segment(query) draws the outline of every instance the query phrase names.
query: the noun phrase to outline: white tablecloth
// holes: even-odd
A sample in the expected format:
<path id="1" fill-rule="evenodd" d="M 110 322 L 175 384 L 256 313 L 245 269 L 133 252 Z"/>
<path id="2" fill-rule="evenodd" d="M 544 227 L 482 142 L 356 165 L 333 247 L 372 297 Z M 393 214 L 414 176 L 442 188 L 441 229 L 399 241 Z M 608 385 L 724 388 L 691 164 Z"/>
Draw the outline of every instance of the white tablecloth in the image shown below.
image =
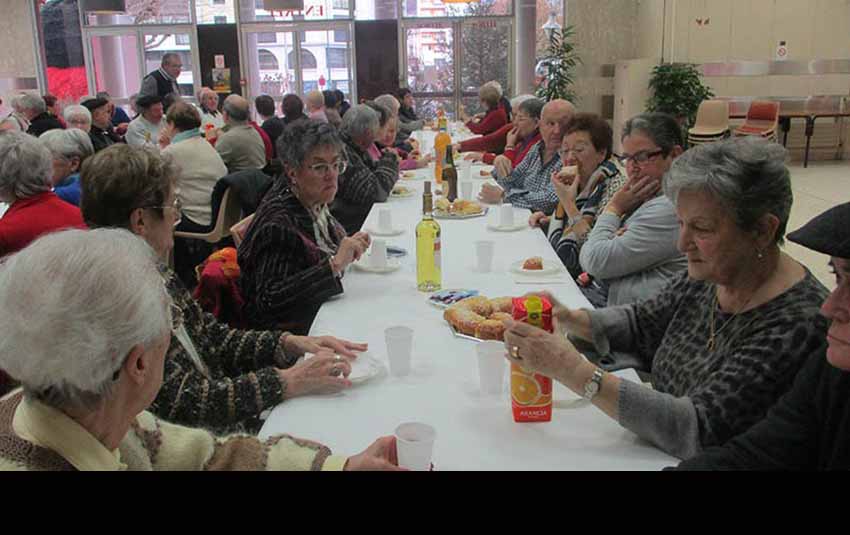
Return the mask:
<path id="1" fill-rule="evenodd" d="M 505 390 L 500 398 L 480 395 L 474 342 L 454 337 L 442 317 L 442 310 L 427 304 L 427 295 L 416 290 L 415 242 L 414 229 L 421 218 L 421 196 L 424 180 L 399 181 L 416 189 L 418 195 L 375 205 L 363 228 L 377 226 L 378 209 L 391 207 L 394 226 L 404 227 L 405 234 L 383 240 L 406 249 L 409 254 L 401 260 L 403 268 L 391 274 L 373 274 L 350 270 L 343 279 L 345 293 L 322 306 L 310 334 L 329 334 L 370 344 L 369 354 L 388 366 L 383 330 L 396 324 L 414 328 L 413 373 L 405 378 L 395 378 L 386 374 L 334 396 L 295 398 L 273 409 L 259 435 L 264 438 L 275 433 L 286 433 L 320 441 L 341 454 L 357 454 L 379 436 L 390 435 L 401 422 L 419 421 L 431 424 L 438 432 L 433 460 L 438 470 L 658 470 L 677 461 L 648 444 L 556 382 L 553 422 L 544 424 L 517 424 L 512 419 L 506 369 Z M 443 289 L 475 289 L 490 297 L 519 296 L 533 290 L 548 289 L 560 300 L 571 307 L 590 307 L 566 271 L 557 278 L 561 284 L 518 285 L 507 269 L 512 262 L 536 255 L 557 263 L 557 257 L 540 230 L 525 229 L 511 234 L 487 230 L 487 217 L 460 221 L 439 220 L 442 230 Z M 474 273 L 474 241 L 487 239 L 496 241 L 494 272 L 487 274 Z M 528 211 L 516 210 L 516 219 L 527 219 Z M 633 370 L 621 375 L 637 381 Z M 419 170 L 416 175 L 424 178 L 428 170 Z M 477 176 L 480 168 L 474 166 L 472 175 Z"/>

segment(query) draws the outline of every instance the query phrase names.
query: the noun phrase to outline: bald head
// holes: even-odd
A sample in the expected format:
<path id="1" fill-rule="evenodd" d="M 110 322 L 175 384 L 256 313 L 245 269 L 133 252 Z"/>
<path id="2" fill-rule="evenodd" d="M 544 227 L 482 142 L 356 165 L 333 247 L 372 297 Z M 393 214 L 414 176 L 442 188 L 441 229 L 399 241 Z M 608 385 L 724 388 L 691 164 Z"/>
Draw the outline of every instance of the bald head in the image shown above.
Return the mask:
<path id="1" fill-rule="evenodd" d="M 561 99 L 556 99 L 547 103 L 543 108 L 541 113 L 540 128 L 541 136 L 547 151 L 555 151 L 559 148 L 567 126 L 575 112 L 574 106 L 568 101 Z"/>
<path id="2" fill-rule="evenodd" d="M 244 123 L 248 120 L 250 108 L 248 101 L 243 97 L 234 94 L 227 97 L 224 102 L 223 107 L 223 115 L 224 119 L 227 124 L 239 124 Z"/>
<path id="3" fill-rule="evenodd" d="M 305 98 L 305 102 L 308 112 L 318 111 L 324 108 L 324 104 L 325 102 L 323 92 L 316 90 L 308 92 Z"/>

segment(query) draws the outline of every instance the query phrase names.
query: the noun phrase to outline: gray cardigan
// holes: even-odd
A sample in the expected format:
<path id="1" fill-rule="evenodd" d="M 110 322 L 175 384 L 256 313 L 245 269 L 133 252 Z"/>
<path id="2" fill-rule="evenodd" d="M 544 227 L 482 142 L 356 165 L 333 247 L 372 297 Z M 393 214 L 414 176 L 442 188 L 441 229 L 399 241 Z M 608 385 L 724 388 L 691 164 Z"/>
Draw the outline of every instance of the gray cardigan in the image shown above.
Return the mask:
<path id="1" fill-rule="evenodd" d="M 586 272 L 595 278 L 605 281 L 608 285 L 608 306 L 629 304 L 651 297 L 660 291 L 678 274 L 688 267 L 686 258 L 677 248 L 679 229 L 674 207 L 667 197 L 660 196 L 646 202 L 624 221 L 610 213 L 603 213 L 599 215 L 594 226 L 580 252 L 580 264 Z M 621 237 L 616 235 L 619 229 L 624 226 L 628 229 Z"/>

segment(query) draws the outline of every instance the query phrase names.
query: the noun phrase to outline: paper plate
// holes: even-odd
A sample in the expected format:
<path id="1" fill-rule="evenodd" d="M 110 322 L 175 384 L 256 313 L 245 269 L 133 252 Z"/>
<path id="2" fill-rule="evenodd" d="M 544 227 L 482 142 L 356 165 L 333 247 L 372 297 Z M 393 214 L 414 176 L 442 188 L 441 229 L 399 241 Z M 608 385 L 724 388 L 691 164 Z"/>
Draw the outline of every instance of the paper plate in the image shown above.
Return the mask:
<path id="1" fill-rule="evenodd" d="M 371 236 L 386 237 L 391 237 L 398 236 L 404 233 L 406 231 L 402 228 L 396 228 L 390 231 L 385 231 L 370 227 L 370 228 L 363 229 Z"/>
<path id="2" fill-rule="evenodd" d="M 559 263 L 557 264 L 548 260 L 543 260 L 543 270 L 527 270 L 522 267 L 525 261 L 524 259 L 511 264 L 510 269 L 511 272 L 523 275 L 532 276 L 552 276 L 560 274 L 564 271 L 563 265 Z"/>
<path id="3" fill-rule="evenodd" d="M 401 262 L 396 258 L 392 258 L 388 257 L 386 266 L 381 268 L 374 267 L 370 264 L 369 254 L 362 256 L 360 261 L 351 264 L 355 270 L 371 273 L 391 273 L 401 269 Z"/>

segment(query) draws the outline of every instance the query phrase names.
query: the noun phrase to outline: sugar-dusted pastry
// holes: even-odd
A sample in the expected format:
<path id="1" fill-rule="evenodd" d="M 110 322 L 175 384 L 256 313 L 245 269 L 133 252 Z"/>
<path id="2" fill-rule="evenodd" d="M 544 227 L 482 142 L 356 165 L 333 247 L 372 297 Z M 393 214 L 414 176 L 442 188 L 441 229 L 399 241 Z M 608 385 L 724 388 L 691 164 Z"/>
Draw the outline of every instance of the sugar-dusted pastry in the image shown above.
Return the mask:
<path id="1" fill-rule="evenodd" d="M 492 307 L 488 298 L 484 296 L 476 296 L 464 300 L 458 303 L 457 306 L 472 311 L 485 318 L 489 316 L 493 311 Z"/>
<path id="2" fill-rule="evenodd" d="M 436 209 L 445 212 L 449 212 L 451 208 L 451 203 L 444 197 L 437 199 L 435 205 Z"/>
<path id="3" fill-rule="evenodd" d="M 501 341 L 504 337 L 505 328 L 502 321 L 491 319 L 481 321 L 475 332 L 475 337 L 481 340 L 494 340 Z"/>
<path id="4" fill-rule="evenodd" d="M 533 257 L 526 260 L 523 265 L 523 270 L 543 270 L 543 261 L 542 257 Z"/>
<path id="5" fill-rule="evenodd" d="M 494 312 L 500 312 L 509 314 L 512 314 L 513 308 L 513 298 L 509 297 L 501 297 L 499 298 L 491 299 L 490 302 Z"/>
<path id="6" fill-rule="evenodd" d="M 471 310 L 454 305 L 444 312 L 444 319 L 456 329 L 460 333 L 471 336 L 475 336 L 476 330 L 479 324 L 485 320 L 485 317 L 477 314 Z"/>
<path id="7" fill-rule="evenodd" d="M 507 313 L 503 312 L 495 312 L 489 316 L 488 320 L 493 320 L 501 322 L 507 320 L 512 320 L 513 318 L 512 314 Z"/>

